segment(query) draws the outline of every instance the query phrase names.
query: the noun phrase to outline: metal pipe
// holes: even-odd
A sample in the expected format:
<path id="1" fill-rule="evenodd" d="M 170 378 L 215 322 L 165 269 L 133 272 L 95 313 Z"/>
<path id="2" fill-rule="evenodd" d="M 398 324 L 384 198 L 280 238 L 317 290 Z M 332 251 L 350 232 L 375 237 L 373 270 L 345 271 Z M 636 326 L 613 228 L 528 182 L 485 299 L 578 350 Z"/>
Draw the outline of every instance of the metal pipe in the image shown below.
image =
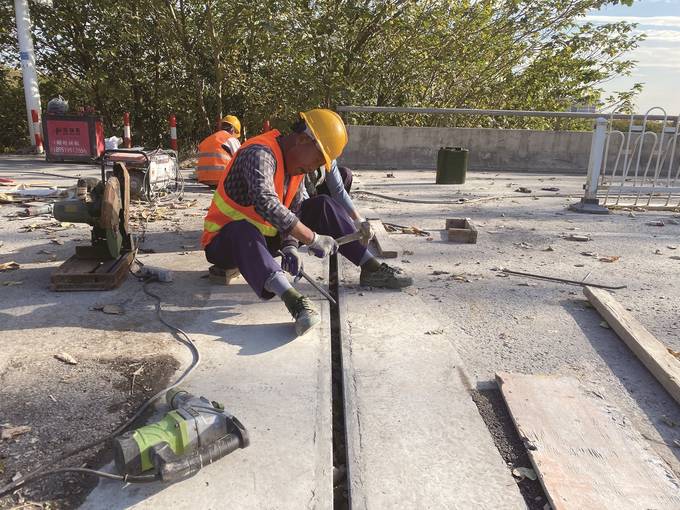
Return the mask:
<path id="1" fill-rule="evenodd" d="M 409 107 L 389 107 L 355 106 L 346 105 L 335 108 L 339 112 L 373 113 L 394 114 L 459 115 L 526 117 L 596 119 L 605 116 L 610 119 L 622 120 L 639 119 L 645 118 L 645 114 L 613 114 L 602 112 L 589 113 L 585 112 L 528 111 L 524 110 L 497 110 L 458 108 L 431 108 Z M 673 121 L 678 120 L 678 116 L 648 115 L 645 119 L 661 121 L 666 120 Z"/>

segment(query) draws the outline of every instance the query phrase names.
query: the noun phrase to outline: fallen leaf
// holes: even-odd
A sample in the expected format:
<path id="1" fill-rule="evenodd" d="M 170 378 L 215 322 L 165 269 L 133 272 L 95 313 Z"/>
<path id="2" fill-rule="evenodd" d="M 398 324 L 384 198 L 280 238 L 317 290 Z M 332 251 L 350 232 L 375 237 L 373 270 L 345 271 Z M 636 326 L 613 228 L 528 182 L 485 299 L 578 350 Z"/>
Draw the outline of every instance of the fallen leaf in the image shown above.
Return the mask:
<path id="1" fill-rule="evenodd" d="M 520 481 L 526 478 L 532 480 L 536 480 L 537 476 L 534 470 L 530 468 L 522 467 L 516 467 L 518 468 L 513 468 L 512 472 L 513 476 L 514 476 L 520 479 Z"/>
<path id="2" fill-rule="evenodd" d="M 426 335 L 439 335 L 444 333 L 444 330 L 442 329 L 438 329 L 434 330 L 430 330 L 425 332 Z"/>
<path id="3" fill-rule="evenodd" d="M 612 263 L 618 261 L 620 258 L 620 256 L 600 256 L 602 257 L 597 257 L 597 260 L 601 262 Z"/>
<path id="4" fill-rule="evenodd" d="M 606 321 L 602 320 L 599 324 L 600 327 L 607 329 L 611 329 L 609 325 Z"/>
<path id="5" fill-rule="evenodd" d="M 678 248 L 677 245 L 669 245 L 668 244 L 667 249 L 673 250 L 676 250 Z"/>
<path id="6" fill-rule="evenodd" d="M 107 304 L 102 307 L 101 312 L 102 310 L 105 314 L 122 315 L 124 314 L 124 310 L 121 306 L 114 304 Z"/>
<path id="7" fill-rule="evenodd" d="M 597 253 L 593 252 L 581 252 L 581 255 L 591 257 L 597 257 Z"/>
<path id="8" fill-rule="evenodd" d="M 58 360 L 70 365 L 75 365 L 78 363 L 76 359 L 72 356 L 69 354 L 65 352 L 60 352 L 62 353 L 55 354 L 54 357 Z"/>
<path id="9" fill-rule="evenodd" d="M 435 270 L 430 273 L 432 275 L 440 275 L 449 274 L 449 272 L 448 271 L 436 270 Z"/>
<path id="10" fill-rule="evenodd" d="M 19 264 L 13 261 L 12 261 L 0 264 L 0 272 L 2 272 L 10 270 L 16 270 L 20 268 Z"/>
<path id="11" fill-rule="evenodd" d="M 524 187 L 520 187 L 514 190 L 515 192 L 524 193 L 530 193 L 532 192 L 530 188 Z"/>
<path id="12" fill-rule="evenodd" d="M 679 360 L 680 360 L 680 352 L 678 351 L 674 351 L 673 349 L 669 348 L 667 348 L 668 352 L 672 355 Z"/>
<path id="13" fill-rule="evenodd" d="M 6 429 L 4 426 L 0 432 L 0 439 L 5 440 L 12 439 L 16 437 L 28 433 L 33 429 L 29 426 L 17 426 L 15 427 L 7 427 Z"/>
<path id="14" fill-rule="evenodd" d="M 548 246 L 548 247 L 543 250 L 543 251 L 548 252 L 554 252 L 555 250 L 552 246 Z"/>
<path id="15" fill-rule="evenodd" d="M 15 286 L 22 285 L 23 283 L 23 281 L 6 281 L 1 283 L 4 286 Z"/>

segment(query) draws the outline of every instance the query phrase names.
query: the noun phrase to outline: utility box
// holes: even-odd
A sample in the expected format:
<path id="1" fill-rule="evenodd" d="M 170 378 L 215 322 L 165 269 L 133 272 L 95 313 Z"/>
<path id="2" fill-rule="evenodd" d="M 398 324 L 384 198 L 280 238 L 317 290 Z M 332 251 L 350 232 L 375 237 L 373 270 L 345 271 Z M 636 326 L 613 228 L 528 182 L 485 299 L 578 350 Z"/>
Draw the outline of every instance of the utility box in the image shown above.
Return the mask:
<path id="1" fill-rule="evenodd" d="M 43 118 L 43 134 L 46 160 L 52 162 L 89 162 L 100 157 L 105 150 L 104 133 L 102 118 L 94 115 L 45 114 Z"/>

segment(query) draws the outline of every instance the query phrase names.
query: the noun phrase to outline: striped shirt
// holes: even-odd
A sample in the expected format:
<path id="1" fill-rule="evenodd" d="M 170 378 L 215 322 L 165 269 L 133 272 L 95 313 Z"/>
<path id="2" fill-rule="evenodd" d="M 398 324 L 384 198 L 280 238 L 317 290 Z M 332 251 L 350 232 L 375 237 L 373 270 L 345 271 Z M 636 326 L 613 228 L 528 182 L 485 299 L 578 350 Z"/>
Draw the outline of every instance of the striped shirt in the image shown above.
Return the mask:
<path id="1" fill-rule="evenodd" d="M 228 196 L 241 206 L 254 206 L 256 212 L 275 227 L 283 235 L 287 234 L 299 221 L 296 215 L 299 211 L 302 200 L 300 190 L 291 203 L 290 209 L 286 208 L 279 199 L 274 186 L 274 176 L 276 169 L 276 160 L 272 150 L 264 145 L 255 144 L 239 149 L 228 176 L 224 183 L 224 188 Z M 284 186 L 284 196 L 290 178 L 285 175 Z"/>

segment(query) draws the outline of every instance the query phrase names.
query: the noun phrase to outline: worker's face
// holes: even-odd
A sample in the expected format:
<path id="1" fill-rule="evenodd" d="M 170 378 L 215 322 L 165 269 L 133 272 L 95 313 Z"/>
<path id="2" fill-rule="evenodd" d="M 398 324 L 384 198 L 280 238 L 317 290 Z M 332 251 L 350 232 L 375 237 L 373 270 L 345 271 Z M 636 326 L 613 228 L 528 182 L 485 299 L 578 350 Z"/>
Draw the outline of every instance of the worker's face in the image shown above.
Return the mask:
<path id="1" fill-rule="evenodd" d="M 321 166 L 325 164 L 325 160 L 314 139 L 303 133 L 297 133 L 295 137 L 295 144 L 287 150 L 284 156 L 286 170 L 289 175 L 298 175 L 312 172 Z"/>

